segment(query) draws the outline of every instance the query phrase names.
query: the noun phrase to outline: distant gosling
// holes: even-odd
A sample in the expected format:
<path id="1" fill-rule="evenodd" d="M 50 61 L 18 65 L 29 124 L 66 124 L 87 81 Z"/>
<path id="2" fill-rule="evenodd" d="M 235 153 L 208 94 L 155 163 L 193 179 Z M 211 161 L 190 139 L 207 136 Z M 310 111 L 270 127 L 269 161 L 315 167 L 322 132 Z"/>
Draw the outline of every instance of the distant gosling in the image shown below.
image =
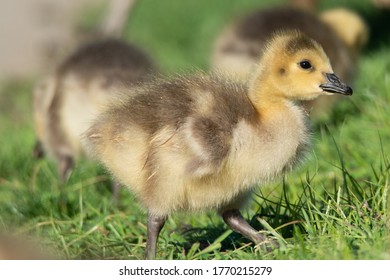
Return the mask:
<path id="1" fill-rule="evenodd" d="M 365 23 L 356 13 L 343 9 L 332 10 L 316 15 L 300 9 L 289 7 L 275 7 L 251 12 L 232 24 L 228 25 L 217 38 L 215 42 L 211 59 L 211 70 L 216 71 L 221 71 L 230 75 L 235 78 L 245 81 L 249 80 L 256 67 L 258 60 L 267 41 L 276 30 L 297 29 L 314 39 L 322 46 L 329 58 L 334 70 L 342 80 L 348 83 L 352 82 L 357 72 L 357 61 L 358 55 L 368 35 Z M 308 108 L 312 108 L 311 117 L 316 120 L 322 120 L 329 114 L 329 110 L 339 98 L 335 97 L 329 98 L 320 97 L 318 100 L 306 102 Z"/>
<path id="2" fill-rule="evenodd" d="M 320 20 L 330 26 L 342 41 L 345 43 L 354 59 L 357 59 L 359 55 L 363 48 L 367 45 L 369 38 L 369 29 L 365 21 L 356 13 L 351 10 L 344 8 L 334 8 L 322 12 L 319 16 Z"/>
<path id="3" fill-rule="evenodd" d="M 117 95 L 114 88 L 127 84 L 136 84 L 148 79 L 156 68 L 150 57 L 137 47 L 116 39 L 107 39 L 88 44 L 80 48 L 59 66 L 56 72 L 42 81 L 35 89 L 33 96 L 33 107 L 35 127 L 38 140 L 34 152 L 35 156 L 41 157 L 46 153 L 57 161 L 59 177 L 62 183 L 66 181 L 73 167 L 75 159 L 84 153 L 80 137 L 87 129 L 90 123 L 109 102 Z"/>
<path id="4" fill-rule="evenodd" d="M 266 242 L 266 236 L 253 229 L 238 211 L 248 199 L 253 189 L 259 184 L 265 184 L 293 168 L 302 158 L 309 144 L 310 135 L 305 111 L 295 101 L 312 99 L 322 95 L 340 94 L 351 95 L 352 89 L 340 81 L 333 71 L 326 54 L 318 43 L 300 32 L 294 31 L 277 34 L 268 43 L 255 74 L 249 86 L 217 75 L 196 74 L 192 76 L 180 76 L 167 80 L 161 79 L 135 89 L 136 94 L 128 96 L 109 109 L 96 119 L 85 136 L 90 149 L 115 177 L 133 191 L 148 212 L 146 252 L 146 259 L 155 258 L 158 235 L 168 216 L 177 211 L 193 211 L 216 210 L 230 228 L 256 243 Z"/>

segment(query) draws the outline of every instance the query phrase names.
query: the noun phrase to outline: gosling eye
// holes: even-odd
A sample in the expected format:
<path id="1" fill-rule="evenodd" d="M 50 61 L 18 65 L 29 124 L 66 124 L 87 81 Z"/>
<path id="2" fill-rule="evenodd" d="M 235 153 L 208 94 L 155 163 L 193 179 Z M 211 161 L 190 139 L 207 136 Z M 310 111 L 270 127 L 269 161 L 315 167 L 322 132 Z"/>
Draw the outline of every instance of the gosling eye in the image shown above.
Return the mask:
<path id="1" fill-rule="evenodd" d="M 312 67 L 311 63 L 307 60 L 302 60 L 304 61 L 299 62 L 299 66 L 303 69 L 308 70 L 306 69 L 311 69 Z"/>

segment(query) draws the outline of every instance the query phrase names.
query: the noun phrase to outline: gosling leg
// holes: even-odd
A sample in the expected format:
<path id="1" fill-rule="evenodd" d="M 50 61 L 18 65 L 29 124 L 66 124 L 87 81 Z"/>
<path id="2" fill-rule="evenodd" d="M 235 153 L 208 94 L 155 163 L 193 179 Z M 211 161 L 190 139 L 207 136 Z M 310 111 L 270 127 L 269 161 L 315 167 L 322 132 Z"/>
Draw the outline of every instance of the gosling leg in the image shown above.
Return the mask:
<path id="1" fill-rule="evenodd" d="M 38 140 L 37 140 L 34 147 L 33 152 L 33 157 L 37 159 L 43 158 L 44 156 L 44 151 L 42 143 Z"/>
<path id="2" fill-rule="evenodd" d="M 231 209 L 223 212 L 222 217 L 226 224 L 234 231 L 242 235 L 252 241 L 256 244 L 261 244 L 265 245 L 265 250 L 270 251 L 278 245 L 269 239 L 268 239 L 266 235 L 262 234 L 257 231 L 244 219 L 239 210 L 235 209 Z"/>
<path id="3" fill-rule="evenodd" d="M 117 204 L 119 200 L 121 184 L 117 181 L 113 181 L 111 185 L 112 194 L 114 203 Z"/>
<path id="4" fill-rule="evenodd" d="M 150 260 L 151 259 L 155 259 L 157 248 L 157 240 L 160 232 L 164 225 L 166 221 L 167 217 L 156 216 L 149 214 L 148 217 L 147 228 L 147 232 L 146 251 L 145 258 Z"/>
<path id="5" fill-rule="evenodd" d="M 60 157 L 59 155 L 58 166 L 58 171 L 61 183 L 64 184 L 68 180 L 69 176 L 74 164 L 73 159 L 73 158 L 69 156 L 61 155 Z"/>
<path id="6" fill-rule="evenodd" d="M 67 182 L 69 178 L 71 171 L 73 167 L 73 158 L 69 156 L 61 155 L 60 154 L 57 158 L 58 164 L 58 172 L 60 183 L 60 195 L 59 204 L 60 208 L 63 213 L 67 213 L 68 209 L 67 206 L 67 202 L 65 190 L 65 185 Z"/>

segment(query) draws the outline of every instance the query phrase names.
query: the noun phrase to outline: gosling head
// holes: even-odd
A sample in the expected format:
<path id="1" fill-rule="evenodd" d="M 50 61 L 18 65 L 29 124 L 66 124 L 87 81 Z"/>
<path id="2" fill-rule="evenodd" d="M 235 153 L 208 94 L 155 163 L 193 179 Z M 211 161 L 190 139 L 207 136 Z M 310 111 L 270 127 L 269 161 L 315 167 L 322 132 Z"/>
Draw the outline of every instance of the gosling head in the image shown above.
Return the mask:
<path id="1" fill-rule="evenodd" d="M 293 100 L 311 100 L 316 98 L 321 95 L 331 95 L 333 94 L 352 95 L 352 89 L 344 83 L 334 74 L 328 58 L 321 46 L 314 40 L 298 31 L 291 31 L 276 33 L 268 44 L 261 58 L 259 72 L 255 77 L 254 84 L 262 87 L 272 88 L 272 94 L 285 98 Z"/>

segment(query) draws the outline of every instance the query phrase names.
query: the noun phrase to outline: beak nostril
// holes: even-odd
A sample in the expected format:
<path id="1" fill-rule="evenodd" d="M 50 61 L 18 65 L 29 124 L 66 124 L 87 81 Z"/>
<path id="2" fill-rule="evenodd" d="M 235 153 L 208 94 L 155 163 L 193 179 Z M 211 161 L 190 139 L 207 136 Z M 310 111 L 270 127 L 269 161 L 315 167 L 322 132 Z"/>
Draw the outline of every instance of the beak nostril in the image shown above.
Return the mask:
<path id="1" fill-rule="evenodd" d="M 351 87 L 347 85 L 340 81 L 340 79 L 333 73 L 323 73 L 326 78 L 328 82 L 319 86 L 326 92 L 335 93 L 337 93 L 345 95 L 352 95 L 353 91 Z"/>
<path id="2" fill-rule="evenodd" d="M 339 84 L 341 83 L 339 78 L 333 73 L 324 73 L 328 81 L 332 83 L 339 83 Z"/>

